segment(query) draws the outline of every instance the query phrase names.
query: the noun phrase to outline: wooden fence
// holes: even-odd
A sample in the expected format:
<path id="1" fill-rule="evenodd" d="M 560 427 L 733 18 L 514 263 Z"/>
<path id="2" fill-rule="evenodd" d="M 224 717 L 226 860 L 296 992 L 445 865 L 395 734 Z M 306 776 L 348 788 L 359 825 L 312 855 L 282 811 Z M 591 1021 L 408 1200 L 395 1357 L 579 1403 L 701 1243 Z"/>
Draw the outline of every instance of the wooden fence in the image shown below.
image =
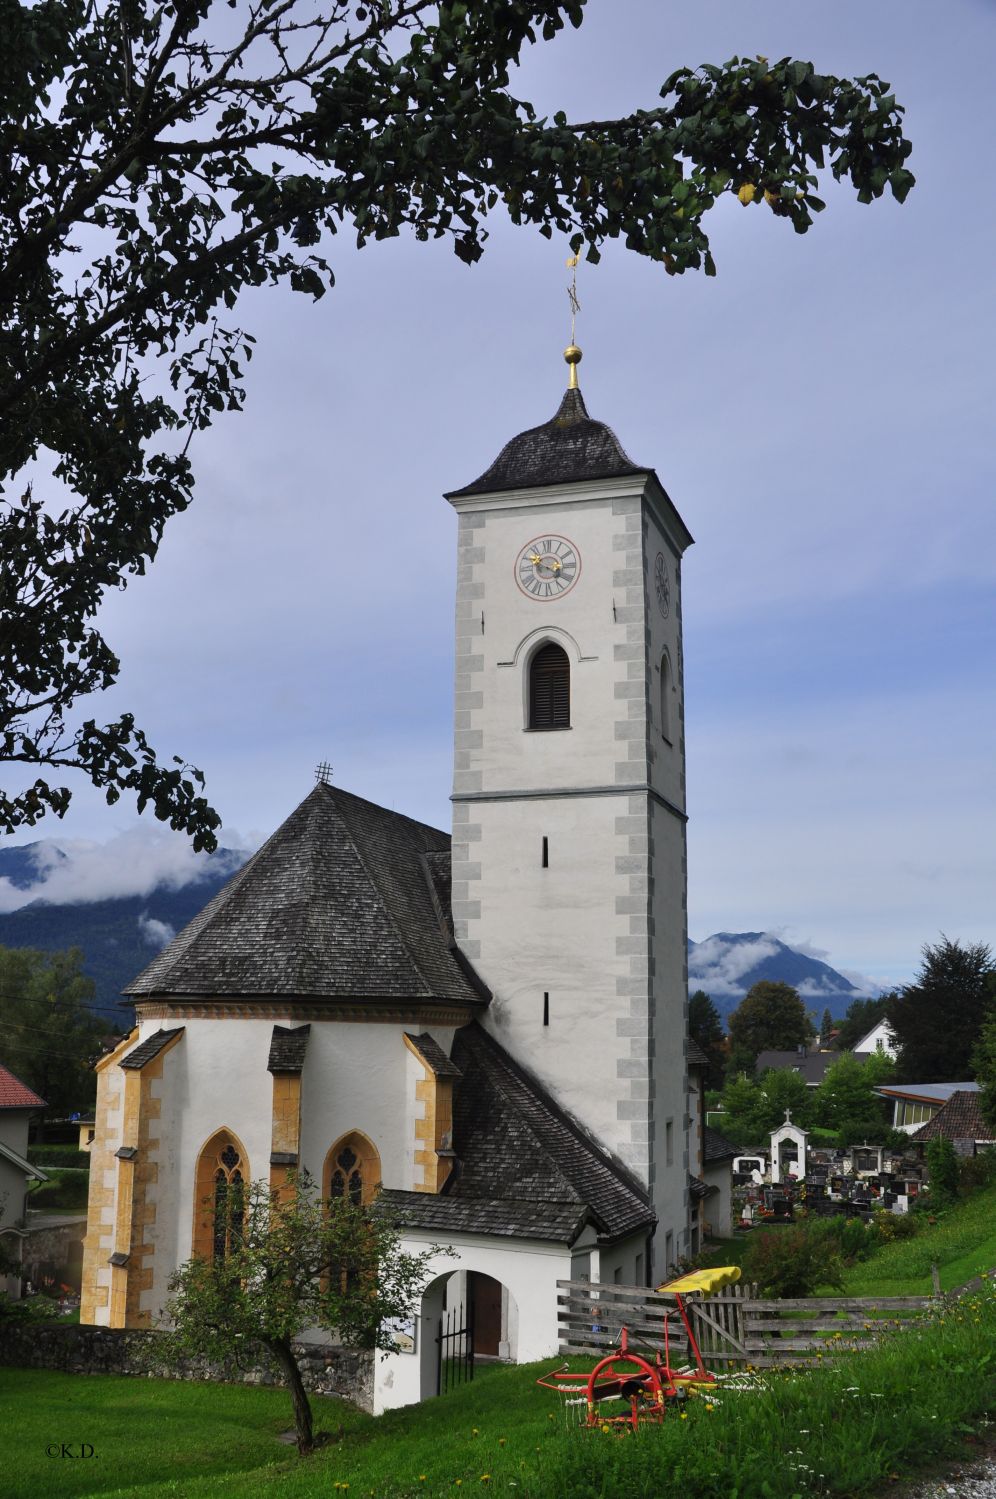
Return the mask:
<path id="1" fill-rule="evenodd" d="M 716 1370 L 817 1362 L 822 1358 L 866 1345 L 886 1329 L 931 1310 L 938 1302 L 930 1297 L 759 1299 L 756 1288 L 739 1282 L 708 1298 L 690 1297 L 684 1301 L 705 1365 Z M 688 1341 L 673 1298 L 641 1287 L 558 1281 L 561 1353 L 594 1355 L 611 1351 L 618 1343 L 621 1326 L 626 1325 L 631 1343 L 652 1351 L 665 1349 L 664 1316 L 669 1311 L 668 1340 L 674 1366 L 688 1359 Z"/>

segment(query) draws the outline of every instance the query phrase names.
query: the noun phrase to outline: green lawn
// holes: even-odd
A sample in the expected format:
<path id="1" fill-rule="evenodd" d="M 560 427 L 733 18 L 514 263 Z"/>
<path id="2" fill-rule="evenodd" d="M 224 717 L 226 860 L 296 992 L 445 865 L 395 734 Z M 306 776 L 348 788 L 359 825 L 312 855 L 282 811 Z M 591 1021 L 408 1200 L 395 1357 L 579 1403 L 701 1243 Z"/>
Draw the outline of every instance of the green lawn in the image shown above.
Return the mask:
<path id="1" fill-rule="evenodd" d="M 566 1426 L 558 1396 L 535 1386 L 537 1368 L 496 1368 L 448 1396 L 374 1420 L 335 1400 L 316 1400 L 317 1428 L 338 1438 L 305 1461 L 277 1439 L 289 1423 L 289 1402 L 284 1391 L 141 1379 L 0 1369 L 0 1491 L 5 1499 L 88 1499 L 215 1499 L 307 1499 L 319 1495 L 396 1499 L 498 1490 L 521 1499 L 648 1499 L 797 1499 L 804 1494 L 853 1495 L 879 1487 L 892 1475 L 905 1476 L 957 1448 L 975 1421 L 996 1408 L 996 1287 L 919 1326 L 889 1335 L 871 1350 L 842 1356 L 813 1370 L 773 1374 L 747 1388 L 669 1411 L 663 1426 L 627 1436 Z M 93 1458 L 47 1456 L 64 1442 L 92 1444 Z"/>

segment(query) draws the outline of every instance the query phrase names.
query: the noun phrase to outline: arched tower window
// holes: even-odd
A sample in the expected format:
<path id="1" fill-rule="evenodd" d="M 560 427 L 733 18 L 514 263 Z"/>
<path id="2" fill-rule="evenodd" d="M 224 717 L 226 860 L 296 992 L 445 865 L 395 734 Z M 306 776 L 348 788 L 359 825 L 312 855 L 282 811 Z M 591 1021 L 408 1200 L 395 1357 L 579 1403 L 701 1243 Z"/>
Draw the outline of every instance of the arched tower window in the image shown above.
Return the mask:
<path id="1" fill-rule="evenodd" d="M 662 736 L 669 744 L 672 740 L 671 716 L 672 676 L 669 657 L 665 651 L 662 657 L 660 665 L 660 726 Z"/>
<path id="2" fill-rule="evenodd" d="M 247 1202 L 247 1189 L 250 1178 L 247 1156 L 241 1144 L 230 1131 L 224 1129 L 217 1132 L 203 1147 L 197 1163 L 193 1242 L 194 1257 L 217 1261 L 224 1260 L 238 1244 L 244 1231 Z"/>
<path id="3" fill-rule="evenodd" d="M 538 649 L 532 657 L 529 666 L 528 726 L 532 730 L 566 729 L 570 727 L 570 666 L 568 656 L 560 645 L 549 643 Z"/>
<path id="4" fill-rule="evenodd" d="M 381 1182 L 380 1158 L 376 1148 L 366 1136 L 354 1131 L 337 1141 L 327 1155 L 323 1175 L 323 1196 L 333 1200 L 347 1199 L 357 1207 L 371 1202 Z"/>

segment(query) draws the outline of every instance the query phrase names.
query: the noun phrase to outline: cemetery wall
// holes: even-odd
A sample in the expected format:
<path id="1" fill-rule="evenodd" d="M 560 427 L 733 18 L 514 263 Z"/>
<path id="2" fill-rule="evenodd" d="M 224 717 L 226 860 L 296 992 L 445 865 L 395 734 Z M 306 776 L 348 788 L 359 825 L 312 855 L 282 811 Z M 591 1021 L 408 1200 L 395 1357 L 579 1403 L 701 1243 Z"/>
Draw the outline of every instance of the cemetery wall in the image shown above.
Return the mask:
<path id="1" fill-rule="evenodd" d="M 111 1329 L 87 1325 L 46 1324 L 32 1321 L 5 1325 L 0 1343 L 0 1365 L 84 1374 L 110 1374 L 211 1381 L 280 1387 L 284 1382 L 276 1365 L 261 1348 L 259 1358 L 242 1368 L 231 1361 L 189 1357 L 175 1365 L 166 1363 L 163 1353 L 163 1332 L 152 1330 Z M 373 1353 L 311 1343 L 294 1345 L 305 1386 L 311 1393 L 343 1397 L 369 1412 L 373 1406 Z"/>

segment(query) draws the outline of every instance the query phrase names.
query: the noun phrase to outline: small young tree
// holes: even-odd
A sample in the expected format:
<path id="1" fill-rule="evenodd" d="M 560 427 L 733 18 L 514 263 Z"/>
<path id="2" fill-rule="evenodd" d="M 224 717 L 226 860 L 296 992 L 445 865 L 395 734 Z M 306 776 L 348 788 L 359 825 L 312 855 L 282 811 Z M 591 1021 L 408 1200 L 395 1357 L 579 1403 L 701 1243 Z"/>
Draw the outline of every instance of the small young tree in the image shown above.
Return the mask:
<path id="1" fill-rule="evenodd" d="M 930 1205 L 945 1206 L 953 1202 L 957 1196 L 959 1181 L 959 1166 L 952 1142 L 948 1138 L 938 1137 L 929 1141 L 926 1148 L 926 1160 L 930 1190 Z"/>
<path id="2" fill-rule="evenodd" d="M 192 1259 L 179 1268 L 171 1278 L 165 1319 L 173 1326 L 168 1348 L 174 1359 L 193 1354 L 230 1357 L 237 1365 L 251 1360 L 261 1346 L 270 1352 L 282 1371 L 292 1399 L 299 1452 L 306 1454 L 313 1448 L 312 1410 L 293 1348 L 294 1339 L 308 1326 L 328 1330 L 345 1346 L 390 1350 L 394 1346 L 388 1321 L 413 1315 L 424 1284 L 426 1264 L 433 1251 L 415 1255 L 401 1251 L 398 1233 L 384 1215 L 346 1200 L 322 1201 L 307 1173 L 300 1173 L 278 1194 L 264 1181 L 253 1182 L 241 1197 L 228 1198 L 227 1254 L 212 1260 Z"/>

